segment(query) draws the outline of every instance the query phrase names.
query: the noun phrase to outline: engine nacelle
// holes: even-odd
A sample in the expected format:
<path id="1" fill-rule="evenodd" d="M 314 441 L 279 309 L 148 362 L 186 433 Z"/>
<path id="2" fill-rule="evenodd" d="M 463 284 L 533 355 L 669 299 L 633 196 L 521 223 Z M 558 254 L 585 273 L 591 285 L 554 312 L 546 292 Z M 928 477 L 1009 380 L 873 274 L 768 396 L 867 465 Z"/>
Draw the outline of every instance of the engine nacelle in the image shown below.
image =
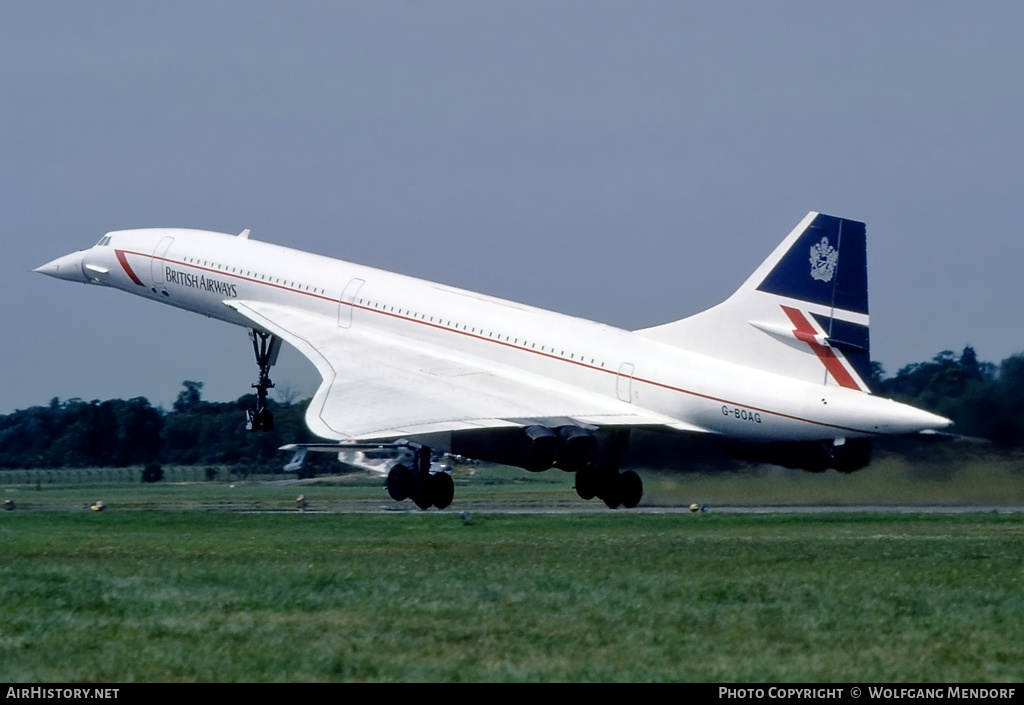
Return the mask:
<path id="1" fill-rule="evenodd" d="M 558 435 L 562 441 L 561 451 L 556 463 L 558 467 L 566 471 L 574 472 L 586 466 L 595 459 L 597 448 L 597 439 L 589 430 L 576 426 L 562 426 L 557 429 Z"/>
<path id="2" fill-rule="evenodd" d="M 523 428 L 519 427 L 463 431 L 452 435 L 450 452 L 478 460 L 523 468 L 533 472 L 546 470 L 553 466 L 561 451 L 563 441 L 552 429 L 538 425 Z"/>
<path id="3" fill-rule="evenodd" d="M 543 471 L 556 466 L 567 471 L 576 471 L 593 461 L 597 453 L 597 440 L 591 431 L 581 427 L 568 425 L 553 429 L 539 424 L 520 428 L 484 429 L 477 431 L 465 431 L 452 435 L 450 452 L 484 461 L 520 467 L 533 472 Z"/>
<path id="4" fill-rule="evenodd" d="M 560 455 L 563 443 L 562 438 L 551 429 L 540 425 L 527 427 L 523 431 L 528 440 L 525 452 L 525 459 L 521 466 L 532 472 L 544 471 L 552 467 Z"/>

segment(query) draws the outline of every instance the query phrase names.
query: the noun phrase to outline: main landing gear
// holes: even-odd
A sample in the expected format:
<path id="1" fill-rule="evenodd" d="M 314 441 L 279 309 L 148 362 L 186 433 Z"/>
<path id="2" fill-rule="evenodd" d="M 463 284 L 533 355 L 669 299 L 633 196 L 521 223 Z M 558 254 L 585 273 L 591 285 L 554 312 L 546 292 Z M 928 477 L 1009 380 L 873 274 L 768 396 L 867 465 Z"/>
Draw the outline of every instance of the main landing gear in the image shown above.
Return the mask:
<path id="1" fill-rule="evenodd" d="M 411 467 L 399 463 L 392 467 L 387 477 L 386 485 L 388 493 L 393 500 L 400 501 L 410 498 L 421 509 L 425 510 L 432 506 L 443 509 L 450 505 L 454 497 L 454 485 L 451 475 L 446 472 L 430 473 L 431 451 L 428 447 L 416 446 L 411 461 Z"/>
<path id="2" fill-rule="evenodd" d="M 252 329 L 249 334 L 259 370 L 258 382 L 251 385 L 256 391 L 257 397 L 255 409 L 246 410 L 247 420 L 246 429 L 252 432 L 273 430 L 274 425 L 273 416 L 268 407 L 267 400 L 268 390 L 275 387 L 269 376 L 270 368 L 276 363 L 281 345 L 281 339 L 271 334 Z"/>
<path id="3" fill-rule="evenodd" d="M 620 507 L 633 508 L 638 505 L 643 495 L 643 489 L 642 480 L 636 472 L 628 471 L 621 473 L 616 471 L 604 472 L 595 467 L 588 467 L 577 471 L 575 488 L 578 494 L 582 499 L 589 500 L 595 497 L 602 499 L 608 507 L 614 509 Z"/>
<path id="4" fill-rule="evenodd" d="M 403 439 L 398 441 L 292 444 L 281 446 L 281 450 L 293 451 L 293 459 L 283 468 L 287 472 L 300 472 L 309 451 L 338 455 L 359 450 L 379 458 L 381 454 L 391 455 L 398 461 L 390 468 L 385 485 L 386 489 L 392 500 L 401 501 L 411 498 L 418 508 L 425 510 L 432 506 L 442 509 L 449 507 L 454 497 L 454 484 L 451 474 L 443 470 L 430 472 L 432 449 Z"/>
<path id="5" fill-rule="evenodd" d="M 636 472 L 628 471 L 620 473 L 618 469 L 620 457 L 628 442 L 629 436 L 628 430 L 620 430 L 609 434 L 601 450 L 594 459 L 577 469 L 575 488 L 579 496 L 586 501 L 598 497 L 611 509 L 620 507 L 635 508 L 643 497 L 643 482 Z"/>

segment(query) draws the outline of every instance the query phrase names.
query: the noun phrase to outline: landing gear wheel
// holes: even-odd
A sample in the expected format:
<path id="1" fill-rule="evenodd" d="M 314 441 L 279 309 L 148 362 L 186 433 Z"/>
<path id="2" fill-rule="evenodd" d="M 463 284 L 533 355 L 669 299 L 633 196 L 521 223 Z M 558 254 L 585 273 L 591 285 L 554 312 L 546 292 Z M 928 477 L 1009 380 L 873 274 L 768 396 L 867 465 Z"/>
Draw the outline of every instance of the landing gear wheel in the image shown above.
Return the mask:
<path id="1" fill-rule="evenodd" d="M 643 495 L 643 489 L 642 480 L 636 472 L 632 471 L 628 471 L 616 477 L 616 486 L 619 497 L 623 506 L 627 508 L 633 508 L 638 505 Z"/>
<path id="2" fill-rule="evenodd" d="M 613 509 L 617 509 L 621 504 L 616 493 L 612 492 L 606 494 L 602 499 L 608 508 Z"/>
<path id="3" fill-rule="evenodd" d="M 273 414 L 265 406 L 256 411 L 251 409 L 246 411 L 247 420 L 246 427 L 250 432 L 262 431 L 266 432 L 272 430 L 274 426 L 274 421 Z"/>
<path id="4" fill-rule="evenodd" d="M 621 504 L 620 489 L 618 480 L 620 476 L 616 473 L 605 477 L 599 496 L 609 509 L 617 509 Z"/>
<path id="5" fill-rule="evenodd" d="M 428 483 L 416 483 L 418 486 L 414 488 L 411 497 L 418 508 L 422 510 L 427 510 L 432 504 L 431 492 L 430 494 Z"/>
<path id="6" fill-rule="evenodd" d="M 258 425 L 260 431 L 271 431 L 274 427 L 274 418 L 272 413 L 268 408 L 264 407 L 256 414 L 256 422 Z"/>
<path id="7" fill-rule="evenodd" d="M 409 497 L 412 477 L 409 469 L 403 465 L 397 463 L 390 471 L 387 477 L 386 485 L 389 496 L 396 501 L 402 501 Z"/>
<path id="8" fill-rule="evenodd" d="M 439 472 L 429 476 L 428 485 L 432 504 L 439 509 L 443 509 L 449 506 L 453 500 L 454 496 L 454 484 L 451 475 L 445 472 Z"/>
<path id="9" fill-rule="evenodd" d="M 595 471 L 588 469 L 581 469 L 576 472 L 575 487 L 577 493 L 582 500 L 591 500 L 597 495 L 598 487 L 598 479 Z"/>

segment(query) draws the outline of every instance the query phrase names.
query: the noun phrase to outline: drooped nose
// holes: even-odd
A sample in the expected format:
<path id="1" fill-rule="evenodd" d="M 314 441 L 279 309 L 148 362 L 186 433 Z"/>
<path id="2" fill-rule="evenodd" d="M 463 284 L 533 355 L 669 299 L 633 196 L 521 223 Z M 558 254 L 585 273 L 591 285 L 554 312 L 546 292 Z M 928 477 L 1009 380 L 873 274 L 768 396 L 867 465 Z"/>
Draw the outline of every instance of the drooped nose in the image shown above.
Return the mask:
<path id="1" fill-rule="evenodd" d="M 56 278 L 70 281 L 83 282 L 88 281 L 82 269 L 83 251 L 80 251 L 62 256 L 34 269 L 34 271 Z"/>

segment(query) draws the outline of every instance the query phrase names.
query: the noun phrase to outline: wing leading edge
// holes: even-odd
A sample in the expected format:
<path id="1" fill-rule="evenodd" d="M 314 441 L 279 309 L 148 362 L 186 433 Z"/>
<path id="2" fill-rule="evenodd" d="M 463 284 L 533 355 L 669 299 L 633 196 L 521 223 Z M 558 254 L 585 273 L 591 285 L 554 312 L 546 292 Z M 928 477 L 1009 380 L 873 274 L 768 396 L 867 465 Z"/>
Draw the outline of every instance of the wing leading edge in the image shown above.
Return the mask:
<path id="1" fill-rule="evenodd" d="M 314 434 L 324 438 L 347 441 L 385 439 L 473 429 L 573 423 L 586 426 L 664 426 L 701 433 L 708 430 L 578 389 L 561 386 L 552 380 L 476 358 L 465 359 L 444 350 L 383 333 L 339 329 L 335 321 L 291 307 L 259 302 L 231 300 L 224 302 L 257 327 L 270 332 L 292 345 L 315 365 L 323 380 L 306 413 L 306 423 Z"/>

